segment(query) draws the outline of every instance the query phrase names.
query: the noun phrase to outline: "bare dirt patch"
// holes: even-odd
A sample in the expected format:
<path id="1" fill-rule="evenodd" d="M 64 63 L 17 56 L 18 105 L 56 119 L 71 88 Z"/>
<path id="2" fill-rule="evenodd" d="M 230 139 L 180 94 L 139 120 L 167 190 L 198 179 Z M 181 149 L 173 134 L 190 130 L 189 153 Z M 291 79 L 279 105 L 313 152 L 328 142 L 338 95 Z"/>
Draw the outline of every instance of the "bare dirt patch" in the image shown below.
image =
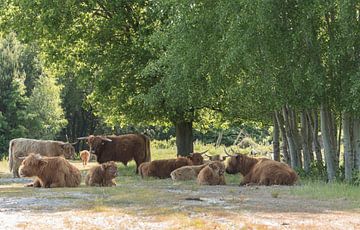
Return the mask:
<path id="1" fill-rule="evenodd" d="M 233 183 L 227 186 L 197 186 L 195 182 L 174 183 L 170 179 L 162 180 L 143 180 L 138 176 L 121 176 L 117 180 L 118 186 L 111 188 L 90 188 L 82 184 L 79 188 L 58 188 L 54 189 L 32 188 L 22 187 L 30 180 L 22 179 L 0 178 L 0 220 L 1 228 L 8 229 L 149 229 L 239 229 L 243 228 L 262 229 L 355 229 L 360 227 L 360 208 L 354 208 L 351 200 L 344 199 L 326 200 L 315 200 L 293 195 L 291 191 L 297 187 L 280 186 L 262 187 L 240 187 Z M 119 174 L 126 175 L 127 171 Z"/>

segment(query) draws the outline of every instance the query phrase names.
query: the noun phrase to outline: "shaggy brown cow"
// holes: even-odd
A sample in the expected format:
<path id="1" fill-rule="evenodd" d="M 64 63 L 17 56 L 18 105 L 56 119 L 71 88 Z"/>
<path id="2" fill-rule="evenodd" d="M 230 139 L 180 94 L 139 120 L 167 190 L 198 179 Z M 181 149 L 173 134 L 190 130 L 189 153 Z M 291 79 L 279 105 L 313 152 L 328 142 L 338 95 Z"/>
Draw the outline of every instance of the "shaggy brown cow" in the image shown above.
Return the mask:
<path id="1" fill-rule="evenodd" d="M 141 164 L 140 165 L 138 169 L 139 173 L 140 174 L 142 178 L 150 176 L 148 174 L 150 162 L 144 162 Z"/>
<path id="2" fill-rule="evenodd" d="M 225 171 L 225 167 L 223 163 L 219 161 L 215 161 L 210 163 L 202 169 L 199 173 L 197 177 L 197 183 L 200 185 L 226 185 L 224 173 Z"/>
<path id="3" fill-rule="evenodd" d="M 88 161 L 89 163 L 90 157 L 90 152 L 86 150 L 84 150 L 80 151 L 80 154 L 79 154 L 83 164 L 83 166 L 87 165 Z"/>
<path id="4" fill-rule="evenodd" d="M 19 173 L 21 177 L 37 177 L 32 184 L 27 185 L 29 186 L 48 188 L 59 187 L 76 187 L 80 185 L 81 181 L 81 174 L 79 170 L 62 157 L 44 157 L 39 154 L 30 153 L 23 161 L 19 169 Z"/>
<path id="5" fill-rule="evenodd" d="M 71 143 L 67 143 L 59 141 L 44 140 L 40 140 L 22 138 L 12 139 L 9 143 L 9 168 L 13 175 L 13 177 L 19 177 L 18 170 L 22 160 L 31 153 L 35 152 L 41 155 L 50 157 L 55 156 L 63 156 L 66 158 L 73 158 L 75 152 L 74 148 Z"/>
<path id="6" fill-rule="evenodd" d="M 176 169 L 182 167 L 182 166 L 193 165 L 193 163 L 189 158 L 185 157 L 179 157 L 175 159 L 157 160 L 155 160 L 150 162 L 147 168 L 147 173 L 143 168 L 144 173 L 143 174 L 144 177 L 150 176 L 151 177 L 164 178 L 168 178 L 170 177 L 170 173 Z"/>
<path id="7" fill-rule="evenodd" d="M 183 180 L 191 180 L 196 179 L 200 171 L 206 166 L 211 162 L 200 165 L 184 166 L 177 169 L 171 172 L 170 177 L 171 175 L 172 180 L 176 181 Z"/>
<path id="8" fill-rule="evenodd" d="M 122 162 L 125 166 L 130 160 L 134 159 L 136 163 L 136 173 L 138 173 L 138 168 L 140 164 L 144 162 L 148 162 L 151 160 L 150 147 L 150 142 L 148 137 L 144 135 L 140 134 L 125 134 L 127 135 L 113 136 L 95 136 L 91 135 L 88 137 L 84 137 L 76 138 L 80 140 L 86 139 L 89 145 L 90 149 L 90 153 L 97 155 L 97 162 L 101 164 L 102 163 L 110 161 L 115 161 Z"/>
<path id="9" fill-rule="evenodd" d="M 89 186 L 101 186 L 99 187 L 106 186 L 116 186 L 114 179 L 117 175 L 117 166 L 115 162 L 114 161 L 110 161 L 97 166 L 95 166 L 91 168 L 86 176 L 85 180 L 85 184 Z"/>
<path id="10" fill-rule="evenodd" d="M 250 185 L 254 184 L 259 185 L 292 185 L 298 180 L 298 176 L 294 170 L 287 165 L 283 163 L 268 159 L 264 158 L 253 158 L 242 154 L 238 154 L 230 157 L 228 164 L 226 168 L 226 172 L 230 174 L 234 174 L 240 172 L 244 177 L 240 185 Z"/>

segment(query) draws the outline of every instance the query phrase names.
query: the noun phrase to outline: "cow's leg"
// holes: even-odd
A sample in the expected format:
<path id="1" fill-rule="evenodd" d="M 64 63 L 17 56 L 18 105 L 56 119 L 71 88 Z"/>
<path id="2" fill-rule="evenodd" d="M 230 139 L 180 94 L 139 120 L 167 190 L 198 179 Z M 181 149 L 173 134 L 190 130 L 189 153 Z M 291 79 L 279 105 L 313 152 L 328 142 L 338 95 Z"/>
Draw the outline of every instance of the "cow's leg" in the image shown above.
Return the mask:
<path id="1" fill-rule="evenodd" d="M 22 161 L 17 159 L 14 159 L 13 171 L 12 172 L 13 174 L 13 178 L 18 178 L 20 177 L 19 172 L 19 168 L 21 164 Z"/>
<path id="2" fill-rule="evenodd" d="M 249 176 L 245 176 L 244 178 L 243 176 L 242 182 L 241 180 L 240 186 L 243 186 L 248 184 L 251 183 L 251 177 Z"/>
<path id="3" fill-rule="evenodd" d="M 139 170 L 138 169 L 141 163 L 142 163 L 144 162 L 139 159 L 137 158 L 134 159 L 136 163 L 136 171 L 135 171 L 137 175 L 139 172 Z"/>

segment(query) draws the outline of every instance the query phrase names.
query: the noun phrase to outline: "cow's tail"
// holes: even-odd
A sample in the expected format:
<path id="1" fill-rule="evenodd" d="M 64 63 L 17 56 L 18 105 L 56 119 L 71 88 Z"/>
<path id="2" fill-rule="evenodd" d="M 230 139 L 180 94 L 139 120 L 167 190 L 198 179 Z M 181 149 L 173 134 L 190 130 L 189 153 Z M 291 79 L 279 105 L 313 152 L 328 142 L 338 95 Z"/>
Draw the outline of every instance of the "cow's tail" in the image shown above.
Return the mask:
<path id="1" fill-rule="evenodd" d="M 150 162 L 151 160 L 150 144 L 150 138 L 147 136 L 143 134 L 140 135 L 143 137 L 145 144 L 145 161 L 143 162 Z"/>
<path id="2" fill-rule="evenodd" d="M 9 143 L 9 151 L 8 149 L 9 153 L 9 169 L 11 173 L 13 170 L 14 159 L 12 158 L 14 157 L 13 154 L 12 150 L 13 142 L 15 140 L 11 140 Z"/>

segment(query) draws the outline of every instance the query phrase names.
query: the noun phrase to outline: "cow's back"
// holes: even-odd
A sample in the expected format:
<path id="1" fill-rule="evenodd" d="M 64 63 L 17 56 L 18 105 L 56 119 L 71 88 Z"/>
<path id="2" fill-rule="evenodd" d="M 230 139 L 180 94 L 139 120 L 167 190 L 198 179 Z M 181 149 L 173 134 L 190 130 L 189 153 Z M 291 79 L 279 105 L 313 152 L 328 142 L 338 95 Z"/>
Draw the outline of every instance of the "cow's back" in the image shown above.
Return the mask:
<path id="1" fill-rule="evenodd" d="M 265 185 L 279 184 L 288 185 L 292 185 L 297 181 L 298 177 L 295 171 L 287 165 L 284 163 L 279 162 L 272 160 L 268 159 L 266 160 L 261 160 L 255 165 L 254 166 L 250 173 L 252 173 L 251 176 L 253 182 L 260 183 L 264 183 L 265 180 Z"/>
<path id="2" fill-rule="evenodd" d="M 16 156 L 26 156 L 30 153 L 38 153 L 43 156 L 59 156 L 63 155 L 63 152 L 61 147 L 60 146 L 63 142 L 47 140 L 39 140 L 22 138 L 12 139 L 12 153 Z"/>
<path id="3" fill-rule="evenodd" d="M 125 164 L 135 158 L 139 158 L 144 160 L 141 162 L 144 162 L 146 158 L 146 143 L 144 139 L 141 135 L 135 134 L 126 134 L 128 135 L 114 136 L 107 136 L 107 138 L 111 139 L 111 142 L 107 142 L 102 151 L 100 157 L 98 157 L 98 162 L 103 163 L 109 161 L 119 161 Z"/>

